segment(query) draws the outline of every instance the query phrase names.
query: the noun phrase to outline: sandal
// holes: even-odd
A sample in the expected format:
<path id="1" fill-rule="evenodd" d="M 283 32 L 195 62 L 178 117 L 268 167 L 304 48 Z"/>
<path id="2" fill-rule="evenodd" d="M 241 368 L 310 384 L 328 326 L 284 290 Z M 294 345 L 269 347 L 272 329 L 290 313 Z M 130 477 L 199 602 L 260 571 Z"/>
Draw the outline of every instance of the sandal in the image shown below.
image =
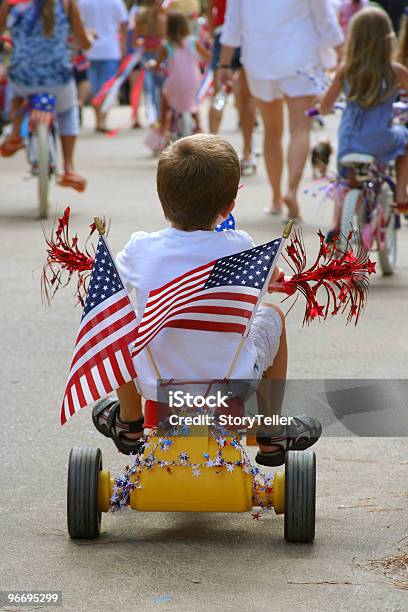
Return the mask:
<path id="1" fill-rule="evenodd" d="M 317 442 L 321 435 L 322 431 L 322 427 L 319 421 L 311 416 L 294 416 L 291 423 L 282 427 L 282 433 L 269 435 L 266 431 L 258 430 L 256 440 L 258 444 L 267 445 L 276 445 L 281 449 L 270 452 L 263 452 L 259 450 L 255 458 L 258 464 L 270 467 L 276 467 L 285 464 L 286 453 L 291 450 L 301 451 L 305 450 Z"/>
<path id="2" fill-rule="evenodd" d="M 20 135 L 19 137 L 10 137 L 5 140 L 0 146 L 0 155 L 3 157 L 10 157 L 17 153 L 17 152 L 25 147 L 23 139 Z"/>
<path id="3" fill-rule="evenodd" d="M 87 181 L 79 175 L 72 173 L 65 173 L 59 177 L 58 181 L 58 185 L 62 187 L 69 187 L 74 189 L 79 192 L 85 191 L 87 185 Z"/>
<path id="4" fill-rule="evenodd" d="M 257 163 L 254 157 L 249 159 L 243 159 L 240 161 L 241 171 L 242 176 L 252 176 L 256 174 L 257 172 Z"/>
<path id="5" fill-rule="evenodd" d="M 140 433 L 141 438 L 143 434 L 144 418 L 142 417 L 134 421 L 128 422 L 124 422 L 120 419 L 119 412 L 120 405 L 118 400 L 109 397 L 101 400 L 96 403 L 92 411 L 92 419 L 95 427 L 104 436 L 112 439 L 119 452 L 127 455 L 132 454 L 139 454 L 142 450 L 144 442 L 140 439 L 132 439 L 126 436 L 127 433 Z"/>

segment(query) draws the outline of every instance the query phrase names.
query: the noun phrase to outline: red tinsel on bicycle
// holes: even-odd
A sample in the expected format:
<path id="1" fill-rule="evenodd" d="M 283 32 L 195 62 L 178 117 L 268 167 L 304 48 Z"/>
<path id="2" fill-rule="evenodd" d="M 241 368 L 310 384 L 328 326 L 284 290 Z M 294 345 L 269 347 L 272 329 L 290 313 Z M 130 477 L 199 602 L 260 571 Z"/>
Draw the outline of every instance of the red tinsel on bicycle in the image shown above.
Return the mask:
<path id="1" fill-rule="evenodd" d="M 307 268 L 306 250 L 301 232 L 295 230 L 282 256 L 294 273 L 292 276 L 282 276 L 275 285 L 276 291 L 292 297 L 297 291 L 304 296 L 306 303 L 303 324 L 308 324 L 317 318 L 325 320 L 329 315 L 346 314 L 348 323 L 354 319 L 356 325 L 364 308 L 369 287 L 369 275 L 375 272 L 375 264 L 369 258 L 368 252 L 361 243 L 356 253 L 351 246 L 352 232 L 347 238 L 346 250 L 341 251 L 326 245 L 324 235 L 319 231 L 320 248 L 314 264 Z M 70 211 L 68 207 L 58 222 L 57 229 L 47 239 L 47 259 L 44 265 L 42 279 L 42 292 L 44 300 L 49 303 L 59 288 L 67 286 L 76 272 L 78 278 L 76 290 L 77 299 L 83 306 L 94 257 L 85 245 L 84 251 L 78 249 L 78 236 L 69 237 L 69 223 Z M 321 289 L 326 293 L 324 303 L 319 303 L 318 294 Z M 95 230 L 95 225 L 91 224 L 87 243 Z"/>

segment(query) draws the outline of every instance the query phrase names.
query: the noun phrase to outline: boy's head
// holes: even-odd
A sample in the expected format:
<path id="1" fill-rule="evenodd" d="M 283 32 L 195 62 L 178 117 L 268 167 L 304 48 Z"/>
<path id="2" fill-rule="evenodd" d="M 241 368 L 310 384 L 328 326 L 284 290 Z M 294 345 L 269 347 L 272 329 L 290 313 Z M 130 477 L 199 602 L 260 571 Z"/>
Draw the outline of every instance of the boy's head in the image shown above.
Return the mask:
<path id="1" fill-rule="evenodd" d="M 177 228 L 187 231 L 212 229 L 220 216 L 228 216 L 237 194 L 240 178 L 240 163 L 234 148 L 225 140 L 215 135 L 196 134 L 179 140 L 165 149 L 159 158 L 157 177 L 157 186 L 159 198 L 166 218 Z"/>

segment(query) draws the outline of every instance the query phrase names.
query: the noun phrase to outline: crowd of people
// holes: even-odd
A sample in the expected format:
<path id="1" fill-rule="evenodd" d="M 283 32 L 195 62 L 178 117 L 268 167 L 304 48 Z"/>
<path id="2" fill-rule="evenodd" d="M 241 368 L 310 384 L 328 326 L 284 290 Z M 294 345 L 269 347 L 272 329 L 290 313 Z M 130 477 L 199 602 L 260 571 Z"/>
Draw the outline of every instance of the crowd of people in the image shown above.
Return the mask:
<path id="1" fill-rule="evenodd" d="M 374 153 L 384 163 L 397 158 L 398 185 L 397 202 L 403 207 L 407 201 L 408 163 L 406 159 L 407 130 L 404 126 L 391 127 L 392 100 L 408 88 L 404 31 L 408 1 L 404 0 L 370 2 L 366 0 L 290 0 L 277 2 L 245 0 L 142 0 L 126 2 L 122 0 L 2 0 L 0 4 L 1 62 L 0 80 L 2 121 L 10 120 L 11 125 L 0 147 L 2 157 L 11 156 L 25 146 L 21 133 L 22 105 L 29 94 L 44 90 L 56 96 L 56 110 L 64 160 L 64 170 L 59 179 L 60 184 L 82 191 L 87 181 L 74 169 L 74 146 L 80 131 L 81 111 L 117 73 L 122 60 L 136 49 L 143 49 L 142 60 L 133 68 L 126 87 L 131 89 L 144 68 L 144 86 L 150 107 L 147 124 L 153 124 L 159 136 L 159 147 L 163 148 L 170 140 L 170 110 L 192 113 L 196 132 L 207 130 L 200 115 L 197 93 L 205 76 L 212 75 L 212 99 L 209 105 L 208 131 L 216 134 L 220 129 L 225 98 L 230 93 L 234 93 L 242 137 L 241 171 L 245 174 L 255 172 L 257 163 L 253 143 L 253 131 L 259 117 L 264 127 L 264 159 L 271 190 L 271 198 L 264 212 L 301 219 L 298 191 L 308 154 L 311 121 L 306 112 L 323 94 L 326 82 L 334 76 L 333 83 L 323 99 L 321 110 L 330 113 L 336 97 L 343 93 L 348 103 L 341 122 L 339 150 L 343 153 L 352 147 Z M 282 141 L 286 106 L 290 136 L 287 154 L 287 186 L 282 190 L 282 179 L 285 162 Z M 107 113 L 100 104 L 94 103 L 96 132 L 108 132 Z M 399 64 L 394 63 L 394 37 L 402 22 Z M 133 127 L 147 126 L 136 107 Z M 355 118 L 361 111 L 365 114 L 361 128 L 357 129 Z"/>

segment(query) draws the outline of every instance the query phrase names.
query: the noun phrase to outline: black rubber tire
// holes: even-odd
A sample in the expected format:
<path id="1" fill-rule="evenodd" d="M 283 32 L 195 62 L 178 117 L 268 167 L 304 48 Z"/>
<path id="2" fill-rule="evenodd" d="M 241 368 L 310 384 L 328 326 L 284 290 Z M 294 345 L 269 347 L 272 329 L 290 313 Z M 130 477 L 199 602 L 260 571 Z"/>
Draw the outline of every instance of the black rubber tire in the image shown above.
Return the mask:
<path id="1" fill-rule="evenodd" d="M 101 521 L 101 514 L 98 510 L 98 475 L 102 467 L 102 454 L 99 448 L 80 447 L 71 449 L 69 460 L 67 490 L 67 513 L 68 531 L 71 538 L 78 539 L 94 539 L 100 535 Z"/>
<path id="2" fill-rule="evenodd" d="M 316 490 L 316 457 L 314 452 L 306 451 L 289 451 L 286 456 L 285 469 L 285 500 L 284 533 L 286 541 L 300 543 L 309 543 L 313 541 L 315 536 L 315 512 Z"/>

